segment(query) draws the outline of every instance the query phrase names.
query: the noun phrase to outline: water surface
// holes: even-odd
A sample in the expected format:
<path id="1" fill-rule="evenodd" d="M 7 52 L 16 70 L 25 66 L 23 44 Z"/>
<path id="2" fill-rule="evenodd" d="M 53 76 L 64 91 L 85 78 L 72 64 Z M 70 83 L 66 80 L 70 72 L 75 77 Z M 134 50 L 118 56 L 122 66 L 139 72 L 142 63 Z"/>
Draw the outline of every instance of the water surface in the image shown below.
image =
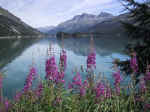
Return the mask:
<path id="1" fill-rule="evenodd" d="M 3 92 L 4 96 L 6 96 L 10 98 L 13 97 L 16 92 L 17 91 L 22 89 L 24 85 L 25 79 L 29 73 L 29 69 L 33 63 L 37 70 L 38 74 L 40 78 L 44 78 L 45 76 L 45 62 L 48 56 L 47 55 L 47 50 L 50 43 L 53 46 L 57 64 L 59 63 L 59 57 L 62 45 L 62 43 L 61 39 L 53 38 L 45 38 L 40 40 L 30 39 L 4 39 L 0 40 L 0 63 L 1 71 L 2 73 L 3 71 L 6 76 L 3 82 Z M 127 43 L 126 40 L 113 38 L 104 38 L 100 37 L 102 38 L 94 38 L 94 44 L 96 51 L 96 60 L 97 66 L 96 71 L 97 75 L 100 72 L 105 75 L 105 76 L 108 80 L 112 80 L 112 62 L 114 58 L 119 58 L 122 60 L 124 60 L 128 58 L 123 52 L 124 48 Z M 64 46 L 64 48 L 67 52 L 67 68 L 65 78 L 66 81 L 70 81 L 75 74 L 73 73 L 75 70 L 81 71 L 81 64 L 86 70 L 86 61 L 89 48 L 90 39 L 88 38 L 67 38 L 63 40 Z M 84 79 L 86 73 L 83 73 L 82 76 Z"/>

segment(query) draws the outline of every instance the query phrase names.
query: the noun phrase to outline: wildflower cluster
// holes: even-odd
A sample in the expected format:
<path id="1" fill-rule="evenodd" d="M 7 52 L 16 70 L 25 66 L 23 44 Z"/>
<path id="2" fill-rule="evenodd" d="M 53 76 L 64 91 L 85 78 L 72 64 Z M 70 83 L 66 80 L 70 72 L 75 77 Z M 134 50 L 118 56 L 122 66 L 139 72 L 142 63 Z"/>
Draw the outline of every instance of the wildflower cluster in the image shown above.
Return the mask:
<path id="1" fill-rule="evenodd" d="M 53 81 L 56 81 L 56 78 L 58 73 L 58 69 L 56 63 L 55 58 L 53 55 L 51 58 L 47 59 L 46 64 L 46 79 Z"/>
<path id="2" fill-rule="evenodd" d="M 32 87 L 32 82 L 35 78 L 36 74 L 36 70 L 33 66 L 30 70 L 29 75 L 27 77 L 25 85 L 23 91 L 26 92 Z"/>
<path id="3" fill-rule="evenodd" d="M 60 71 L 65 71 L 66 70 L 67 62 L 67 57 L 65 49 L 64 51 L 63 49 L 60 55 L 60 65 L 62 70 Z"/>
<path id="4" fill-rule="evenodd" d="M 93 67 L 96 68 L 96 53 L 94 51 L 92 52 L 88 55 L 87 62 L 87 69 L 92 69 Z"/>
<path id="5" fill-rule="evenodd" d="M 139 77 L 140 81 L 139 86 L 129 84 L 127 87 L 121 86 L 124 78 L 119 68 L 112 74 L 114 82 L 112 86 L 108 81 L 103 78 L 99 79 L 98 76 L 94 76 L 93 71 L 89 70 L 95 68 L 96 68 L 96 52 L 90 52 L 87 59 L 87 78 L 83 80 L 81 71 L 76 71 L 74 76 L 72 80 L 68 83 L 64 80 L 66 67 L 67 67 L 67 58 L 66 51 L 62 50 L 59 61 L 61 66 L 57 65 L 54 55 L 49 57 L 46 61 L 45 66 L 45 70 L 46 74 L 45 76 L 45 80 L 40 81 L 36 89 L 32 89 L 32 83 L 36 76 L 36 69 L 33 67 L 31 68 L 28 76 L 27 77 L 23 91 L 16 93 L 15 99 L 10 101 L 6 99 L 1 102 L 0 107 L 0 112 L 128 112 L 132 111 L 135 112 L 139 112 L 143 111 L 148 112 L 150 109 L 150 94 L 147 88 L 149 87 L 147 83 L 150 79 L 149 65 L 147 68 L 147 72 L 143 77 Z M 136 54 L 134 54 L 134 57 L 131 57 L 130 65 L 133 70 L 133 76 L 138 70 L 138 65 L 136 61 Z M 2 77 L 0 77 L 0 88 L 2 88 L 1 84 L 2 80 Z M 140 91 L 136 91 L 137 86 Z M 66 87 L 67 84 L 68 90 Z"/>
<path id="6" fill-rule="evenodd" d="M 137 62 L 136 53 L 134 51 L 131 55 L 130 66 L 131 68 L 135 73 L 138 72 L 138 66 Z"/>
<path id="7" fill-rule="evenodd" d="M 120 93 L 120 84 L 122 80 L 122 78 L 120 74 L 120 71 L 118 71 L 113 74 L 113 75 L 115 82 L 116 83 L 114 83 L 117 95 L 121 94 Z"/>
<path id="8" fill-rule="evenodd" d="M 78 90 L 80 94 L 80 96 L 84 96 L 86 94 L 86 90 L 88 87 L 88 82 L 89 81 L 85 80 L 84 81 L 82 84 L 82 80 L 79 72 L 77 72 L 72 81 L 72 83 L 69 83 L 69 84 L 68 88 L 73 90 L 77 92 Z"/>

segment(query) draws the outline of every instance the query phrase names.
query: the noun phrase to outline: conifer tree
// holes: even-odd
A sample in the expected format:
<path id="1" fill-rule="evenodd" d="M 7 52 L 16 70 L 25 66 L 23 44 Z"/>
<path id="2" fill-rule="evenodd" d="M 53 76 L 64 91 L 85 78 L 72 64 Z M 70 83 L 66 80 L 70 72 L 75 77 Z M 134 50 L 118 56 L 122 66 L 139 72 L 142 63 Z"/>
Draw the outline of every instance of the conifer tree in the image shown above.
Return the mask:
<path id="1" fill-rule="evenodd" d="M 129 37 L 135 40 L 135 41 L 128 46 L 127 45 L 127 50 L 129 53 L 134 52 L 136 52 L 137 56 L 137 60 L 139 64 L 138 65 L 139 70 L 137 74 L 138 77 L 141 73 L 145 73 L 146 71 L 146 66 L 149 65 L 150 65 L 150 1 L 148 0 L 142 0 L 144 1 L 138 0 L 123 0 L 121 3 L 123 4 L 125 8 L 128 12 L 128 22 L 122 22 L 126 30 Z M 125 61 L 120 63 L 119 63 L 122 69 L 123 70 L 127 72 L 127 73 L 131 73 L 130 66 L 129 67 L 130 62 L 129 61 Z"/>

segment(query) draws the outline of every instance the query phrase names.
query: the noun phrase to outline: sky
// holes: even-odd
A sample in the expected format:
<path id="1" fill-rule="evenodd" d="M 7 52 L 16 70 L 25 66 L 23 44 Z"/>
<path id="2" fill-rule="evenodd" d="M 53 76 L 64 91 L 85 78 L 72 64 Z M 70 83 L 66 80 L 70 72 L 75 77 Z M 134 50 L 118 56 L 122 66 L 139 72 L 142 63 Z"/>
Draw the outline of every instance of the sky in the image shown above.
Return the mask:
<path id="1" fill-rule="evenodd" d="M 122 5 L 120 4 L 119 0 L 0 0 L 0 6 L 8 10 L 15 15 L 20 18 L 25 22 L 31 26 L 36 28 L 40 27 L 51 26 L 51 25 L 55 26 L 62 22 L 63 22 L 70 19 L 75 16 L 84 13 L 95 14 L 97 15 L 101 13 L 99 12 L 107 12 L 111 13 L 115 15 L 122 13 L 123 9 Z"/>

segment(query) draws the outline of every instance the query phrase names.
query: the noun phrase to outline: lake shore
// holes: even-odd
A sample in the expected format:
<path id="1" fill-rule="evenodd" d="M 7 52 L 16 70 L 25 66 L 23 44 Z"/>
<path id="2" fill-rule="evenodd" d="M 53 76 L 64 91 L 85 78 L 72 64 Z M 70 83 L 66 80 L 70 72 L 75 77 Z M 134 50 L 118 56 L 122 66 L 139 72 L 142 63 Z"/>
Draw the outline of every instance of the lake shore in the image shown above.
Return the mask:
<path id="1" fill-rule="evenodd" d="M 0 36 L 0 39 L 21 39 L 24 38 L 22 39 L 27 38 L 44 38 L 46 36 L 44 35 L 16 35 L 12 36 Z"/>

